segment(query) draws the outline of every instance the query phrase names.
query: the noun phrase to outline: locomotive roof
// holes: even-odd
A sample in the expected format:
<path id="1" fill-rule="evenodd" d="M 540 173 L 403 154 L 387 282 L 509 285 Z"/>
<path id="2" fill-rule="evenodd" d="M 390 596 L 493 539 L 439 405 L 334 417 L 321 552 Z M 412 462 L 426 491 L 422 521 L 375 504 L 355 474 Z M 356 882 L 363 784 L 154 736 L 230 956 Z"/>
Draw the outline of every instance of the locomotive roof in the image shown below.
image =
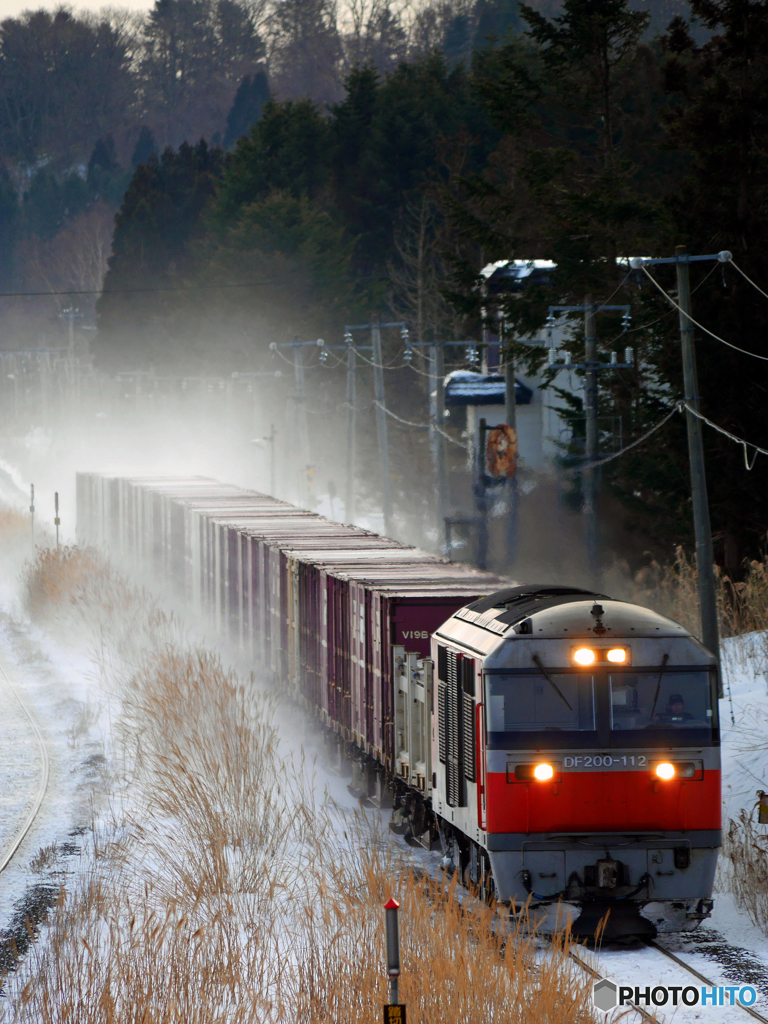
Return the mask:
<path id="1" fill-rule="evenodd" d="M 626 602 L 614 600 L 605 595 L 573 587 L 535 584 L 501 590 L 458 610 L 451 621 L 459 620 L 502 637 L 508 634 L 535 636 L 541 638 L 603 638 L 641 636 L 690 636 L 689 631 L 676 622 L 649 609 Z M 440 631 L 449 635 L 450 623 Z"/>

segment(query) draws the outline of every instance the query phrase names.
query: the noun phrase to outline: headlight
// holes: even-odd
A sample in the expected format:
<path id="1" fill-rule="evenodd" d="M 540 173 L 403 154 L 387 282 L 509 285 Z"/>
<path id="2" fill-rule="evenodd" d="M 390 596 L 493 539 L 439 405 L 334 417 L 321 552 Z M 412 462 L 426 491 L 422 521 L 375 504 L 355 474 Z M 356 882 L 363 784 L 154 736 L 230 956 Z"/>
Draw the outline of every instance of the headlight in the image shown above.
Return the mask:
<path id="1" fill-rule="evenodd" d="M 676 772 L 675 767 L 672 763 L 667 762 L 663 762 L 656 765 L 655 772 L 660 779 L 669 780 L 675 776 Z"/>
<path id="2" fill-rule="evenodd" d="M 607 660 L 612 663 L 617 664 L 624 664 L 627 660 L 627 651 L 623 648 L 608 649 L 607 656 Z"/>
<path id="3" fill-rule="evenodd" d="M 547 781 L 552 779 L 554 775 L 554 769 L 552 765 L 547 763 L 542 763 L 535 766 L 533 774 L 538 781 Z"/>
<path id="4" fill-rule="evenodd" d="M 576 664 L 583 666 L 587 666 L 592 665 L 595 661 L 596 656 L 594 650 L 589 648 L 577 648 L 573 654 L 573 659 Z"/>

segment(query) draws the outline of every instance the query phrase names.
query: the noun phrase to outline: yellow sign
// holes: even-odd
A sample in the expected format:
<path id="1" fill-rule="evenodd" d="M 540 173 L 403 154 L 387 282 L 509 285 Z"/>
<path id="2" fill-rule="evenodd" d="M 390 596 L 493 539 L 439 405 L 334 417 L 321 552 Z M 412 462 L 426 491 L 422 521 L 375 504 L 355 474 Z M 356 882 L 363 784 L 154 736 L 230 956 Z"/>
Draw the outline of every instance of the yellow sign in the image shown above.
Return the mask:
<path id="1" fill-rule="evenodd" d="M 384 1024 L 406 1024 L 406 1009 L 405 1005 L 400 1004 L 396 1005 L 384 1005 Z"/>

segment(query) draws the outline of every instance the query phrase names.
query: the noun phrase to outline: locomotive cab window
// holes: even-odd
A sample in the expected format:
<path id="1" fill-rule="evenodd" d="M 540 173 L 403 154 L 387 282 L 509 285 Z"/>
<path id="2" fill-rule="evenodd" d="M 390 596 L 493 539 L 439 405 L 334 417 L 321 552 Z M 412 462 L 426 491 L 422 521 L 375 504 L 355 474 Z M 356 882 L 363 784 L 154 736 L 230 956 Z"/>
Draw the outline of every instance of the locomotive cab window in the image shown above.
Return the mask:
<path id="1" fill-rule="evenodd" d="M 594 677 L 590 674 L 546 672 L 548 674 L 487 674 L 485 678 L 486 727 L 489 748 L 506 748 L 517 738 L 528 744 L 530 733 L 536 732 L 548 737 L 548 741 L 557 745 L 573 744 L 572 734 L 592 733 L 595 729 Z"/>
<path id="2" fill-rule="evenodd" d="M 625 737 L 621 734 L 636 733 L 642 730 L 646 739 L 649 731 L 656 733 L 666 732 L 675 737 L 673 742 L 707 742 L 717 725 L 717 703 L 714 697 L 713 679 L 710 673 L 701 671 L 666 671 L 662 670 L 613 674 L 609 675 L 611 728 L 615 739 L 620 741 Z"/>

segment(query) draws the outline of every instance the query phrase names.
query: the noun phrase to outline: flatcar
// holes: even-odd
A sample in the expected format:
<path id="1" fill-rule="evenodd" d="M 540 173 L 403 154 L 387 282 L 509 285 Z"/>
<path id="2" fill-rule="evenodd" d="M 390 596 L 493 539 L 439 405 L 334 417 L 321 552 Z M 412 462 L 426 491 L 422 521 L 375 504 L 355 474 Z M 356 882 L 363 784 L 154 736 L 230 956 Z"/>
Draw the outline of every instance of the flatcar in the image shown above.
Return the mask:
<path id="1" fill-rule="evenodd" d="M 184 600 L 240 648 L 260 675 L 273 679 L 314 715 L 325 730 L 334 756 L 351 762 L 353 793 L 393 809 L 392 827 L 414 843 L 442 851 L 442 864 L 487 897 L 533 909 L 541 928 L 557 927 L 568 915 L 577 934 L 592 935 L 608 911 L 607 935 L 645 935 L 693 928 L 708 915 L 720 838 L 720 783 L 715 658 L 683 627 L 645 608 L 575 588 L 542 585 L 510 586 L 510 581 L 438 558 L 357 527 L 336 524 L 273 498 L 201 478 L 113 478 L 78 473 L 78 541 L 100 544 L 136 564 L 146 563 Z"/>

